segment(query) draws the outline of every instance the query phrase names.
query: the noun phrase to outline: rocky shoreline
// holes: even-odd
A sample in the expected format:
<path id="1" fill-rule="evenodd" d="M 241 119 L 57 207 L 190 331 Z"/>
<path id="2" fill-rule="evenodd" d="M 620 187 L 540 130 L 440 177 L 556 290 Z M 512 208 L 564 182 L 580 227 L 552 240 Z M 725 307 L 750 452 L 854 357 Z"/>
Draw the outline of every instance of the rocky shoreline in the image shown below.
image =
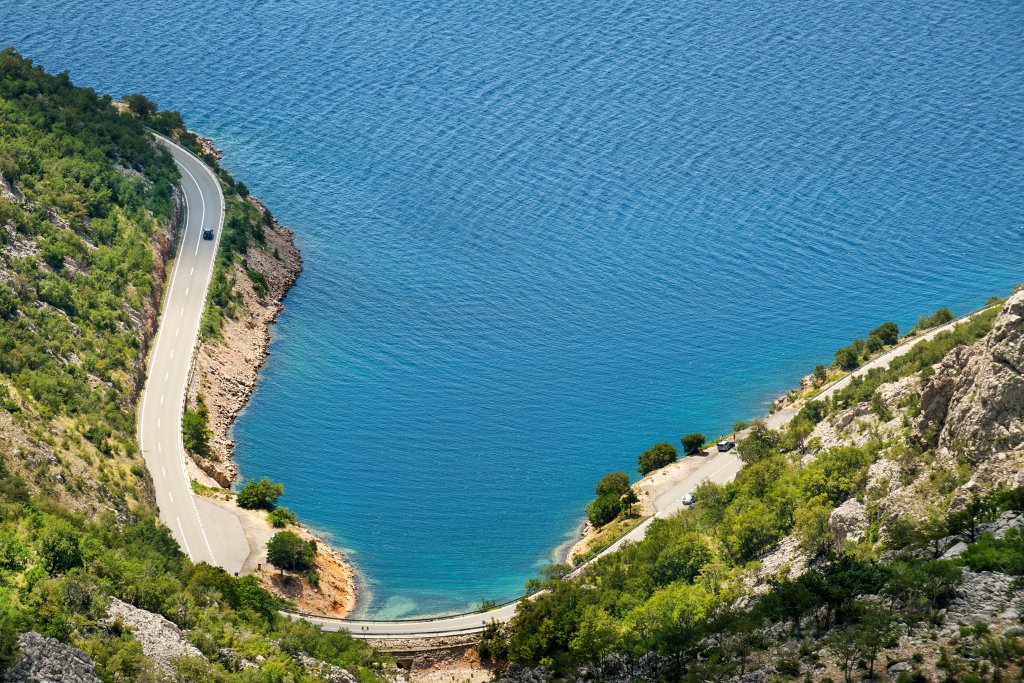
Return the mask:
<path id="1" fill-rule="evenodd" d="M 245 408 L 257 387 L 260 372 L 269 355 L 272 326 L 283 309 L 286 296 L 302 272 L 303 262 L 290 230 L 271 218 L 264 227 L 265 243 L 259 247 L 249 247 L 243 261 L 234 264 L 230 274 L 237 303 L 231 315 L 226 317 L 219 337 L 201 341 L 193 358 L 187 400 L 193 406 L 201 396 L 207 410 L 211 457 L 191 456 L 193 477 L 203 485 L 231 489 L 238 477 L 238 469 L 233 459 L 235 443 L 229 434 L 234 422 Z M 235 505 L 232 495 L 213 495 L 238 516 L 249 537 L 251 552 L 243 570 L 259 577 L 266 588 L 294 602 L 300 610 L 327 616 L 343 617 L 352 612 L 356 605 L 356 575 L 342 553 L 302 526 L 291 528 L 302 536 L 316 541 L 319 547 L 316 571 L 320 579 L 312 583 L 307 577 L 280 576 L 266 564 L 266 542 L 274 532 L 261 511 L 244 510 Z M 249 275 L 250 270 L 262 275 L 266 283 L 266 292 L 259 292 Z M 254 196 L 245 198 L 266 216 L 268 208 Z M 205 140 L 204 148 L 213 156 L 220 157 L 211 141 Z"/>
<path id="2" fill-rule="evenodd" d="M 201 394 L 208 410 L 208 423 L 213 435 L 210 443 L 213 458 L 195 458 L 196 464 L 222 487 L 230 488 L 239 474 L 233 460 L 235 442 L 230 438 L 230 429 L 251 398 L 257 385 L 259 372 L 266 363 L 271 339 L 270 329 L 283 309 L 284 299 L 302 271 L 302 260 L 290 230 L 273 221 L 264 231 L 266 243 L 261 249 L 249 249 L 244 263 L 236 263 L 229 277 L 234 280 L 234 292 L 240 298 L 234 314 L 225 320 L 220 339 L 201 341 L 194 359 L 188 397 L 192 404 Z M 246 271 L 246 267 L 260 273 L 266 280 L 268 292 L 260 296 Z M 251 196 L 248 200 L 265 213 L 267 207 Z"/>

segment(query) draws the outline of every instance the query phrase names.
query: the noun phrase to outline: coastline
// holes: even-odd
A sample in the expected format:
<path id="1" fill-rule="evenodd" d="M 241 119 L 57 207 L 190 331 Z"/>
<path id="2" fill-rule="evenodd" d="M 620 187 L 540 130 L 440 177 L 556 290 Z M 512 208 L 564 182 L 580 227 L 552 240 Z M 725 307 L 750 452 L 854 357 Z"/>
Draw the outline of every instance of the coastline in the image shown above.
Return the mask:
<path id="1" fill-rule="evenodd" d="M 235 420 L 242 413 L 255 392 L 261 370 L 268 360 L 272 327 L 283 309 L 285 298 L 303 270 L 303 262 L 292 232 L 271 217 L 264 226 L 265 244 L 250 247 L 241 262 L 233 264 L 230 274 L 237 303 L 231 315 L 226 317 L 219 337 L 200 340 L 193 358 L 187 397 L 191 406 L 201 397 L 206 406 L 212 457 L 206 458 L 191 454 L 188 463 L 191 478 L 199 484 L 198 491 L 238 517 L 250 546 L 250 553 L 243 566 L 243 573 L 257 576 L 267 589 L 295 603 L 299 610 L 334 617 L 346 617 L 356 609 L 358 579 L 355 571 L 342 551 L 325 541 L 323 536 L 300 524 L 287 527 L 305 539 L 317 542 L 316 579 L 280 574 L 269 566 L 266 559 L 266 544 L 276 531 L 269 523 L 263 511 L 244 509 L 235 504 L 231 489 L 240 475 L 234 459 L 235 444 L 230 432 Z M 219 159 L 221 154 L 210 139 L 197 136 L 207 155 Z M 265 280 L 266 290 L 261 294 L 250 276 L 250 272 L 258 273 Z M 266 216 L 268 208 L 257 198 L 250 196 L 245 199 Z"/>

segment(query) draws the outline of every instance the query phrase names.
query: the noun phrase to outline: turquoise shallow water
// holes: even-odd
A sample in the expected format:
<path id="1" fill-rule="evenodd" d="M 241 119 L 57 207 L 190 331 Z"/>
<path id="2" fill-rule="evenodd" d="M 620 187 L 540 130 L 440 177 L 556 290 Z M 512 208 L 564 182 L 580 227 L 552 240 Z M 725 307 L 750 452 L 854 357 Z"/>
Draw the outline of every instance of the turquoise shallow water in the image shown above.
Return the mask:
<path id="1" fill-rule="evenodd" d="M 144 90 L 223 146 L 227 165 L 296 230 L 307 268 L 287 303 L 261 386 L 235 431 L 243 474 L 284 481 L 287 505 L 349 549 L 370 581 L 364 613 L 398 615 L 459 609 L 476 600 L 510 598 L 574 531 L 595 480 L 610 469 L 634 469 L 635 454 L 656 440 L 676 440 L 687 431 L 721 432 L 737 419 L 752 417 L 831 351 L 888 317 L 908 326 L 926 309 L 946 305 L 962 313 L 1023 279 L 1024 18 L 1021 3 L 801 2 L 531 2 L 253 2 L 246 3 L 1 0 L 0 40 L 83 84 L 118 94 Z"/>

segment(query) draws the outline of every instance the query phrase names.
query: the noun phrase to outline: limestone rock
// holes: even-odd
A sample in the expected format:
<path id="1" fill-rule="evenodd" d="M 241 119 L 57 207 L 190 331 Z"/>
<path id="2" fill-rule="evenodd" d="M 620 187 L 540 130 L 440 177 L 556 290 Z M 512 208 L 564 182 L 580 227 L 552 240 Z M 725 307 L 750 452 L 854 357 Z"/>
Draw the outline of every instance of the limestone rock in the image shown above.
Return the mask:
<path id="1" fill-rule="evenodd" d="M 858 542 L 863 540 L 868 524 L 868 520 L 864 504 L 854 498 L 850 498 L 833 511 L 829 517 L 828 524 L 837 545 L 841 549 L 848 540 Z"/>
<path id="2" fill-rule="evenodd" d="M 94 662 L 81 650 L 69 646 L 35 632 L 27 632 L 19 635 L 17 643 L 19 652 L 2 676 L 3 683 L 103 683 L 96 675 Z"/>
<path id="3" fill-rule="evenodd" d="M 997 631 L 999 626 L 1016 626 L 1020 614 L 1024 614 L 1024 592 L 1017 590 L 1011 590 L 1014 578 L 1008 575 L 994 572 L 975 572 L 965 569 L 963 581 L 950 604 L 946 616 L 946 622 L 952 624 L 964 624 L 985 623 Z"/>
<path id="4" fill-rule="evenodd" d="M 303 667 L 312 675 L 316 676 L 325 680 L 329 683 L 358 683 L 358 679 L 352 673 L 345 669 L 329 663 L 314 658 L 304 654 L 300 654 L 298 658 Z"/>
<path id="5" fill-rule="evenodd" d="M 135 607 L 114 597 L 108 610 L 108 618 L 110 622 L 120 621 L 124 626 L 130 628 L 133 636 L 142 646 L 144 654 L 155 662 L 166 673 L 173 672 L 170 663 L 172 658 L 183 657 L 203 657 L 202 653 L 186 640 L 178 626 L 160 615 Z"/>
<path id="6" fill-rule="evenodd" d="M 1024 449 L 1024 293 L 1021 288 L 1010 297 L 997 317 L 991 332 L 977 344 L 955 349 L 943 359 L 922 394 L 922 412 L 915 427 L 922 440 L 952 452 L 960 458 L 975 465 L 985 461 L 996 453 Z"/>

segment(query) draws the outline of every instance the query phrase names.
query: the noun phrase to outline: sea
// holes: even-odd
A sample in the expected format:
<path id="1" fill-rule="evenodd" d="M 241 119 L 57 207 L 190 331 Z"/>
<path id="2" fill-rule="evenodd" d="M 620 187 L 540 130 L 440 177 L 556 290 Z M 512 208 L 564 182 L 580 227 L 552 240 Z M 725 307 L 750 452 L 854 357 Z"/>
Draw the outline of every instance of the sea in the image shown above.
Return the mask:
<path id="1" fill-rule="evenodd" d="M 609 470 L 636 473 L 636 454 L 658 441 L 675 442 L 685 433 L 725 434 L 736 420 L 752 419 L 832 352 L 887 319 L 908 330 L 920 315 L 944 306 L 963 314 L 1024 281 L 1024 5 L 1021 1 L 677 0 L 241 0 L 0 0 L 0 42 L 83 85 L 118 96 L 141 91 L 223 147 L 225 165 L 295 231 L 306 269 L 286 302 L 256 396 L 233 430 L 242 474 L 284 482 L 284 504 L 347 551 L 362 577 L 360 615 L 383 618 L 454 612 L 512 598 L 577 535 L 594 483 Z"/>

